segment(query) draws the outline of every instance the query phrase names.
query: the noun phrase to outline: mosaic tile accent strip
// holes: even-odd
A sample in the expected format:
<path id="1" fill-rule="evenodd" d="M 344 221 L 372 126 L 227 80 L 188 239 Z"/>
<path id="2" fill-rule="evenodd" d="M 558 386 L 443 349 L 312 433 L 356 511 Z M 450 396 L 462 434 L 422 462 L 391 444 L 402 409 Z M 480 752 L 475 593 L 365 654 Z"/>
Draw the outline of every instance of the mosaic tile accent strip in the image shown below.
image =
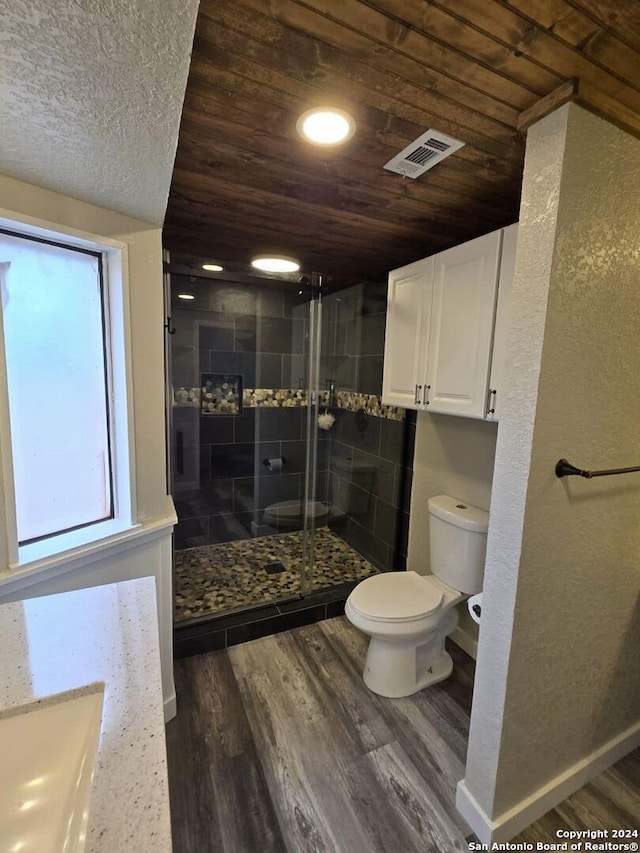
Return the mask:
<path id="1" fill-rule="evenodd" d="M 383 404 L 379 395 L 371 395 L 348 391 L 336 391 L 335 394 L 338 408 L 353 412 L 364 409 L 367 414 L 376 417 L 399 421 L 405 420 L 405 410 L 399 407 Z"/>
<path id="2" fill-rule="evenodd" d="M 283 389 L 245 389 L 243 396 L 243 404 L 247 407 L 306 407 L 308 404 L 308 395 L 305 390 Z"/>
<path id="3" fill-rule="evenodd" d="M 175 553 L 175 622 L 294 597 L 301 593 L 301 580 L 303 531 L 288 533 L 193 548 Z M 328 528 L 316 529 L 315 548 L 315 563 L 312 587 L 317 590 L 354 580 L 360 580 L 377 573 L 377 569 Z M 284 572 L 273 574 L 266 573 L 264 565 L 280 561 L 284 566 Z"/>
<path id="4" fill-rule="evenodd" d="M 201 390 L 199 387 L 195 388 L 189 387 L 178 387 L 173 389 L 173 405 L 177 407 L 191 407 L 200 408 L 201 402 Z"/>
<path id="5" fill-rule="evenodd" d="M 368 415 L 402 422 L 405 418 L 405 410 L 399 407 L 383 404 L 380 396 L 364 394 L 350 391 L 336 391 L 334 400 L 337 408 L 353 412 L 363 409 Z M 306 407 L 308 403 L 308 394 L 306 390 L 292 389 L 250 389 L 244 388 L 242 402 L 246 408 L 269 407 Z M 201 407 L 201 388 L 174 388 L 174 406 Z M 330 391 L 319 391 L 318 402 L 320 407 L 330 407 Z"/>

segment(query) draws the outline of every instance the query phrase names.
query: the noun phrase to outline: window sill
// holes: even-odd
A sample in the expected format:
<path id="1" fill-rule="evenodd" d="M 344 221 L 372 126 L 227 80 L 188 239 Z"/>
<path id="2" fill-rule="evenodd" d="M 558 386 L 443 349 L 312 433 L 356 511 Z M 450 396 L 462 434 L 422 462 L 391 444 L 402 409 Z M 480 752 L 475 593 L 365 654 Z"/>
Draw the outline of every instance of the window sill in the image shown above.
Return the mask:
<path id="1" fill-rule="evenodd" d="M 111 520 L 100 525 L 101 538 L 96 538 L 96 526 L 61 535 L 57 544 L 61 547 L 54 553 L 51 545 L 52 541 L 32 544 L 19 549 L 19 562 L 10 564 L 8 570 L 0 571 L 0 587 L 17 581 L 21 586 L 29 585 L 41 575 L 58 575 L 133 547 L 145 539 L 152 539 L 169 534 L 177 521 L 173 504 L 168 502 L 166 516 L 147 524 L 127 524 L 119 520 Z M 34 547 L 48 545 L 48 554 L 37 554 Z M 80 534 L 84 534 L 85 541 L 80 541 Z M 71 536 L 75 537 L 75 541 L 71 542 Z"/>
<path id="2" fill-rule="evenodd" d="M 131 522 L 120 519 L 109 519 L 109 520 L 90 525 L 85 527 L 22 546 L 18 547 L 18 562 L 9 566 L 14 571 L 26 568 L 33 564 L 88 545 L 95 545 L 127 531 L 136 529 L 140 525 L 132 525 Z"/>

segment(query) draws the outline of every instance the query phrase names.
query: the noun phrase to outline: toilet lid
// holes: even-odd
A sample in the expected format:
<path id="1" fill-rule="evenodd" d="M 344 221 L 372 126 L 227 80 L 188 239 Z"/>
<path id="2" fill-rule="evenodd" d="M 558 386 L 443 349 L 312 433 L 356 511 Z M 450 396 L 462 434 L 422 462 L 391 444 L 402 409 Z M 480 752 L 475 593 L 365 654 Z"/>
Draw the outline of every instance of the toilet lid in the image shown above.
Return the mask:
<path id="1" fill-rule="evenodd" d="M 432 584 L 429 578 L 421 576 L 411 570 L 406 572 L 388 572 L 373 576 L 360 583 L 352 592 L 349 598 L 350 605 L 362 616 L 375 621 L 394 622 L 408 621 L 429 615 L 437 611 L 441 607 L 443 596 L 442 591 Z"/>

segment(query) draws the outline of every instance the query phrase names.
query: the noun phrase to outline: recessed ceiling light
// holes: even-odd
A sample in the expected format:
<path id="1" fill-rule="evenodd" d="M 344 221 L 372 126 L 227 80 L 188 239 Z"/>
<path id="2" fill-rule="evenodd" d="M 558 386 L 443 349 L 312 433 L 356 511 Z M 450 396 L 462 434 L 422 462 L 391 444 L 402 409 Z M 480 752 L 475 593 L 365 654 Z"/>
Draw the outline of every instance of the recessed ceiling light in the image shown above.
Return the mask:
<path id="1" fill-rule="evenodd" d="M 296 125 L 299 134 L 307 140 L 315 144 L 329 146 L 346 142 L 354 135 L 356 127 L 355 122 L 350 114 L 342 110 L 330 107 L 322 107 L 308 110 L 299 117 Z"/>
<path id="2" fill-rule="evenodd" d="M 202 264 L 202 269 L 209 271 L 216 272 L 223 271 L 224 267 L 218 264 L 208 263 L 204 263 L 206 264 Z"/>
<path id="3" fill-rule="evenodd" d="M 194 295 L 190 294 L 182 293 L 184 294 L 178 294 L 178 298 L 180 299 L 187 300 L 192 300 L 196 299 Z"/>
<path id="4" fill-rule="evenodd" d="M 293 259 L 283 256 L 264 256 L 253 259 L 251 265 L 255 268 L 265 272 L 284 273 L 295 272 L 300 269 L 300 263 Z"/>

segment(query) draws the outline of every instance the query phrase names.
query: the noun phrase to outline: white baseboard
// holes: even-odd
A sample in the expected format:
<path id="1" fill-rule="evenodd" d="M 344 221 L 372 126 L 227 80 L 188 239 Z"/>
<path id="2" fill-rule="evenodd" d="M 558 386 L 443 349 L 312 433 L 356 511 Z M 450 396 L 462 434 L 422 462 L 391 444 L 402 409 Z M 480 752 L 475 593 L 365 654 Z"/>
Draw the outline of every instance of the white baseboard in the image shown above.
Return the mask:
<path id="1" fill-rule="evenodd" d="M 478 640 L 466 633 L 459 625 L 448 637 L 475 660 L 477 659 L 478 645 Z"/>
<path id="2" fill-rule="evenodd" d="M 640 721 L 621 734 L 590 754 L 494 820 L 489 817 L 469 791 L 464 778 L 457 786 L 456 806 L 481 842 L 485 844 L 505 842 L 509 840 L 627 754 L 640 746 Z"/>
<path id="3" fill-rule="evenodd" d="M 170 698 L 165 699 L 163 704 L 164 710 L 164 716 L 165 724 L 175 717 L 177 713 L 177 701 L 175 692 L 169 697 Z"/>

